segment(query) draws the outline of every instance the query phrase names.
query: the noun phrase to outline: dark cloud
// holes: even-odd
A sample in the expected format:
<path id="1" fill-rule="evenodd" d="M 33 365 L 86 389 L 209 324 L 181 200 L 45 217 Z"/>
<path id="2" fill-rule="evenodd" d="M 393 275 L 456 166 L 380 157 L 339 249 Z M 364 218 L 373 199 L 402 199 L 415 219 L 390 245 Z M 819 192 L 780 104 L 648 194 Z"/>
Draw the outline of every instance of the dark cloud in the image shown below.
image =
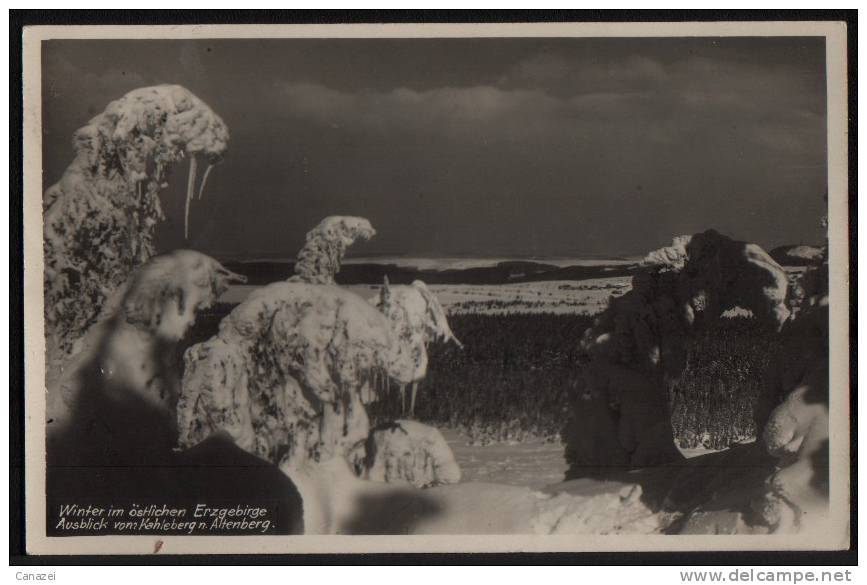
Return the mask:
<path id="1" fill-rule="evenodd" d="M 491 254 L 518 255 L 635 253 L 664 244 L 671 236 L 712 227 L 766 245 L 819 241 L 826 176 L 824 50 L 820 39 L 527 39 L 492 40 L 131 42 L 50 42 L 45 53 L 45 178 L 54 181 L 69 160 L 69 134 L 112 99 L 139 85 L 168 82 L 184 84 L 218 111 L 232 130 L 230 153 L 208 182 L 207 207 L 194 208 L 191 246 L 224 256 L 294 255 L 306 230 L 326 214 L 359 214 L 370 218 L 380 234 L 364 251 L 415 254 Z M 165 197 L 171 220 L 162 230 L 162 246 L 179 246 L 180 185 L 173 185 Z"/>

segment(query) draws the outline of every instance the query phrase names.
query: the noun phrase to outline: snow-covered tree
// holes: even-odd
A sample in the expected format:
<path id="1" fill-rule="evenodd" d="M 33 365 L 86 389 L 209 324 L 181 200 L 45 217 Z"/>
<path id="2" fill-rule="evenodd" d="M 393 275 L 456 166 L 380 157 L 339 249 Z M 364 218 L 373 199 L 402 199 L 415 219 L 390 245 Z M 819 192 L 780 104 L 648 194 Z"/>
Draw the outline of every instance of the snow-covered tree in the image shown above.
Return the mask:
<path id="1" fill-rule="evenodd" d="M 297 274 L 286 282 L 273 283 L 254 292 L 222 321 L 217 336 L 188 349 L 178 413 L 181 446 L 193 446 L 214 432 L 227 432 L 240 447 L 280 466 L 291 473 L 309 463 L 345 458 L 369 437 L 369 422 L 365 405 L 379 398 L 380 380 L 388 379 L 403 387 L 425 376 L 427 360 L 424 345 L 436 338 L 453 338 L 441 306 L 423 283 L 383 290 L 384 304 L 379 307 L 356 294 L 332 283 L 346 247 L 360 237 L 370 237 L 374 232 L 367 219 L 341 216 L 327 218 L 309 234 L 298 261 Z"/>
<path id="2" fill-rule="evenodd" d="M 329 216 L 308 234 L 292 278 L 256 290 L 221 322 L 218 335 L 188 349 L 178 413 L 181 445 L 192 446 L 214 432 L 227 431 L 241 448 L 291 470 L 310 462 L 345 456 L 353 446 L 367 438 L 369 423 L 364 404 L 376 399 L 374 378 L 390 376 L 400 379 L 401 372 L 389 370 L 395 346 L 392 333 L 384 316 L 361 297 L 333 283 L 347 246 L 359 238 L 370 238 L 375 232 L 367 219 L 347 216 Z"/>
<path id="3" fill-rule="evenodd" d="M 387 276 L 379 295 L 369 300 L 386 316 L 396 341 L 388 371 L 398 373 L 395 378 L 399 383 L 402 411 L 406 411 L 405 400 L 406 380 L 410 381 L 411 393 L 409 413 L 411 417 L 414 412 L 418 383 L 427 375 L 428 359 L 427 346 L 435 341 L 454 342 L 461 345 L 450 329 L 444 310 L 435 295 L 429 290 L 424 282 L 417 280 L 408 286 L 398 285 L 390 287 Z"/>
<path id="4" fill-rule="evenodd" d="M 180 373 L 176 355 L 178 343 L 194 323 L 198 312 L 212 304 L 232 282 L 242 282 L 244 278 L 227 270 L 214 259 L 195 251 L 179 250 L 172 253 L 155 257 L 136 270 L 114 299 L 107 317 L 91 328 L 83 342 L 83 349 L 71 360 L 61 384 L 60 404 L 52 415 L 56 423 L 49 430 L 77 434 L 74 447 L 124 451 L 123 436 L 150 434 L 154 442 L 174 441 L 175 411 L 180 389 Z M 142 432 L 122 427 L 137 419 L 139 424 L 150 416 L 160 423 Z M 100 441 L 99 429 L 114 429 L 115 441 Z"/>
<path id="5" fill-rule="evenodd" d="M 226 125 L 205 103 L 186 89 L 177 85 L 163 85 L 137 89 L 110 103 L 105 110 L 73 134 L 75 157 L 58 182 L 47 189 L 44 195 L 45 323 L 49 362 L 72 353 L 75 344 L 98 319 L 107 301 L 136 268 L 153 256 L 155 226 L 165 218 L 158 193 L 165 188 L 172 167 L 185 158 L 190 160 L 185 213 L 185 234 L 196 183 L 197 164 L 200 159 L 208 165 L 198 189 L 200 199 L 212 165 L 220 161 L 227 149 L 229 134 Z"/>
<path id="6" fill-rule="evenodd" d="M 393 340 L 385 318 L 358 295 L 336 286 L 289 282 L 271 284 L 254 292 L 222 321 L 217 336 L 191 347 L 185 355 L 186 366 L 178 412 L 181 446 L 192 446 L 216 431 L 227 431 L 240 447 L 276 464 L 294 466 L 345 454 L 354 444 L 367 438 L 369 426 L 363 404 L 374 399 L 372 383 L 375 372 L 386 372 Z"/>
<path id="7" fill-rule="evenodd" d="M 363 218 L 350 216 L 329 216 L 324 219 L 313 229 L 307 233 L 305 243 L 298 255 L 295 267 L 296 275 L 289 280 L 314 284 L 335 284 L 335 276 L 339 271 L 347 247 L 359 240 L 367 240 L 373 237 L 376 233 L 369 221 Z"/>
<path id="8" fill-rule="evenodd" d="M 695 329 L 716 322 L 725 310 L 735 307 L 747 309 L 754 315 L 757 326 L 779 331 L 790 315 L 786 302 L 788 283 L 786 272 L 757 245 L 733 240 L 713 230 L 675 238 L 672 246 L 649 253 L 632 281 L 632 290 L 618 298 L 612 298 L 609 306 L 583 335 L 580 346 L 592 359 L 583 372 L 583 399 L 576 402 L 566 434 L 575 474 L 582 474 L 582 468 L 609 464 L 614 461 L 631 466 L 641 466 L 680 458 L 673 444 L 665 381 L 677 379 L 686 367 L 687 342 Z M 617 440 L 600 436 L 598 416 L 607 411 L 617 430 Z"/>

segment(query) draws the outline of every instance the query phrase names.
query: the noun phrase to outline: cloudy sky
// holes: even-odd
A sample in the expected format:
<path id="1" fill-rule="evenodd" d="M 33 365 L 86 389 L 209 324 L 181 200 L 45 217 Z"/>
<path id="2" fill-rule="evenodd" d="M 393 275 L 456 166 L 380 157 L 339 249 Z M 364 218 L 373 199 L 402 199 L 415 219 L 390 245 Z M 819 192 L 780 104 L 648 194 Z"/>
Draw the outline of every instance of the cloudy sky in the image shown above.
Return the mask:
<path id="1" fill-rule="evenodd" d="M 187 169 L 179 167 L 163 198 L 170 217 L 158 233 L 161 248 L 192 247 L 224 258 L 294 257 L 306 231 L 327 214 L 367 216 L 380 233 L 356 254 L 569 256 L 635 254 L 666 244 L 672 236 L 710 228 L 772 248 L 783 243 L 820 243 L 826 176 L 824 39 L 703 39 L 216 40 L 212 41 L 49 41 L 44 49 L 44 177 L 47 185 L 56 181 L 72 158 L 71 133 L 125 92 L 147 84 L 176 83 L 186 86 L 222 116 L 232 132 L 228 158 L 210 174 L 204 201 L 191 209 L 190 241 L 184 244 L 182 205 Z"/>

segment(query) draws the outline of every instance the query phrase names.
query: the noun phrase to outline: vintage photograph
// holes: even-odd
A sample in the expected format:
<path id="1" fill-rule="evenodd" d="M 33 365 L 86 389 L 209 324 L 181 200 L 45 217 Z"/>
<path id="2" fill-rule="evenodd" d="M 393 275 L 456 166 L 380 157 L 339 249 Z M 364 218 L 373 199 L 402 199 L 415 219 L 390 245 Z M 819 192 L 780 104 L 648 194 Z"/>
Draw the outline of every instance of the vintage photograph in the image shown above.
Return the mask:
<path id="1" fill-rule="evenodd" d="M 502 30 L 444 25 L 311 27 L 46 27 L 25 38 L 25 219 L 28 452 L 28 547 L 39 552 L 243 552 L 402 550 L 502 550 L 735 549 L 840 549 L 849 547 L 849 367 L 845 29 L 832 23 L 757 25 L 634 24 L 630 28 L 566 24 Z"/>

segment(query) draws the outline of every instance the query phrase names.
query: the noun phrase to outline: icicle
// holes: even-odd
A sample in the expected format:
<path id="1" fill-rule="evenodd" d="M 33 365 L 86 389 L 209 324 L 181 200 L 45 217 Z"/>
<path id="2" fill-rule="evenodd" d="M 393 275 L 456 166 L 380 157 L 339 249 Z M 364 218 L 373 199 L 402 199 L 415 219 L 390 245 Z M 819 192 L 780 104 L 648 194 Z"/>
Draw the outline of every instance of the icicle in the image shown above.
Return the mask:
<path id="1" fill-rule="evenodd" d="M 185 211 L 184 226 L 185 239 L 188 239 L 189 213 L 194 189 L 197 164 L 196 156 L 193 153 L 190 157 L 190 163 L 187 187 Z"/>
<path id="2" fill-rule="evenodd" d="M 380 299 L 379 304 L 380 308 L 385 309 L 389 307 L 390 302 L 390 294 L 389 281 L 387 276 L 385 274 L 383 284 L 380 290 Z"/>
<path id="3" fill-rule="evenodd" d="M 214 166 L 214 165 L 209 163 L 203 175 L 202 181 L 199 189 L 197 199 L 201 201 L 206 182 L 209 174 Z"/>
<path id="4" fill-rule="evenodd" d="M 418 386 L 418 381 L 413 381 L 411 384 L 411 388 L 410 393 L 411 391 L 410 410 L 410 418 L 414 418 L 414 408 Z"/>

